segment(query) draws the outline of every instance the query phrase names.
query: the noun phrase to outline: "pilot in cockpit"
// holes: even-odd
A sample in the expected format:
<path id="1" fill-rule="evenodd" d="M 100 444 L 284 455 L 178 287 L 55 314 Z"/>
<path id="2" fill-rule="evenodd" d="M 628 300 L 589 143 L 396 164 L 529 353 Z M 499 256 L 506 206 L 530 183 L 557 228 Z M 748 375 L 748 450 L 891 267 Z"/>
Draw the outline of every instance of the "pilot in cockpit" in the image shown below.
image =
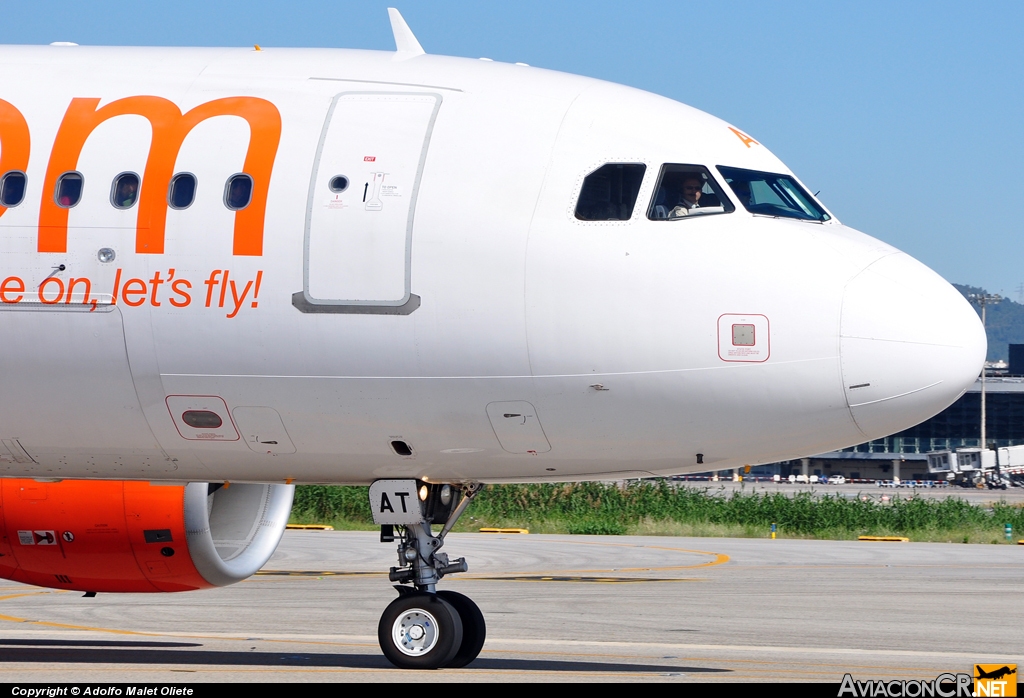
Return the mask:
<path id="1" fill-rule="evenodd" d="M 753 197 L 751 189 L 750 182 L 738 179 L 727 180 L 736 195 L 744 206 L 749 208 L 751 204 L 755 203 Z"/>
<path id="2" fill-rule="evenodd" d="M 688 215 L 689 211 L 694 208 L 699 208 L 699 202 L 704 184 L 702 178 L 695 174 L 686 176 L 682 183 L 680 200 L 678 205 L 673 208 L 669 213 L 668 218 L 675 218 Z"/>

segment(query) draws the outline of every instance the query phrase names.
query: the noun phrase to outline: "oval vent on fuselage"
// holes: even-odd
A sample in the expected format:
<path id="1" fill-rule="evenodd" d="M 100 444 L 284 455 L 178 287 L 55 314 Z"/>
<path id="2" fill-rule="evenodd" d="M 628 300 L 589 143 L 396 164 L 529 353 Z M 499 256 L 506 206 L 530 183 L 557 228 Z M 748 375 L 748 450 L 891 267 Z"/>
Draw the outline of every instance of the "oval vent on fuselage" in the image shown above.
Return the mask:
<path id="1" fill-rule="evenodd" d="M 221 427 L 223 423 L 221 417 L 212 411 L 200 410 L 189 410 L 182 413 L 182 421 L 189 426 L 198 429 L 215 429 Z"/>

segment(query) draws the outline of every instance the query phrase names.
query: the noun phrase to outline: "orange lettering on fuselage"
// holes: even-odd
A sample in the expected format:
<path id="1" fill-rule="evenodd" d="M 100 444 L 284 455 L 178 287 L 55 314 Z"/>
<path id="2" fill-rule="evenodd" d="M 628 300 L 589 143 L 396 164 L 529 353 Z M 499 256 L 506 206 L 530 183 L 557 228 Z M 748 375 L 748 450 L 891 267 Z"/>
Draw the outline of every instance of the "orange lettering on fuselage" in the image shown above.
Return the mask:
<path id="1" fill-rule="evenodd" d="M 250 130 L 250 137 L 243 169 L 254 181 L 251 204 L 235 214 L 233 254 L 258 256 L 262 254 L 265 215 L 270 179 L 281 135 L 281 118 L 278 109 L 270 102 L 256 97 L 235 97 L 219 99 L 199 105 L 183 114 L 173 102 L 158 96 L 135 96 L 116 100 L 98 109 L 98 98 L 74 98 L 69 106 L 56 136 L 46 173 L 40 210 L 38 241 L 38 252 L 67 252 L 68 209 L 59 207 L 52 197 L 59 175 L 77 169 L 78 160 L 88 137 L 104 121 L 122 115 L 137 115 L 148 119 L 152 128 L 151 144 L 140 190 L 136 235 L 136 253 L 159 254 L 164 252 L 168 189 L 179 150 L 188 134 L 201 122 L 217 116 L 236 116 L 247 120 Z"/>
<path id="2" fill-rule="evenodd" d="M 10 103 L 0 99 L 0 175 L 14 170 L 25 172 L 28 165 L 30 150 L 30 135 L 27 123 L 20 111 Z M 0 204 L 0 217 L 6 212 L 7 208 Z"/>

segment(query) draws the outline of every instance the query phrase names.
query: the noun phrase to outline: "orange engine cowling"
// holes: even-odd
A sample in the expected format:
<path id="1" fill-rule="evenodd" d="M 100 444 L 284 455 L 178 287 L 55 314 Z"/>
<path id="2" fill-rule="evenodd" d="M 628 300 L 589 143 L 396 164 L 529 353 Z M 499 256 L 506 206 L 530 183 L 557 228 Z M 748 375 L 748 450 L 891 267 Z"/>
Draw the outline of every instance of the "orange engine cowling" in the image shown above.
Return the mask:
<path id="1" fill-rule="evenodd" d="M 38 586 L 96 592 L 175 592 L 232 584 L 251 576 L 265 564 L 277 547 L 289 518 L 294 490 L 293 485 L 249 484 L 214 485 L 205 483 L 165 485 L 144 482 L 94 481 L 39 482 L 21 479 L 0 479 L 0 577 Z"/>

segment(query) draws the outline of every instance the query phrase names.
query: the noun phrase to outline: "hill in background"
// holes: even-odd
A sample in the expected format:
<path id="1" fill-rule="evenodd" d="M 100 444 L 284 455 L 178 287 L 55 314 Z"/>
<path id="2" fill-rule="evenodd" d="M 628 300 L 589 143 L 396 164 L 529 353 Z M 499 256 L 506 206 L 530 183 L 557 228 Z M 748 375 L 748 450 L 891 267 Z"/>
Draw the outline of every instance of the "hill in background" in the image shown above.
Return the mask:
<path id="1" fill-rule="evenodd" d="M 998 304 L 988 306 L 986 312 L 986 326 L 988 341 L 988 361 L 1008 360 L 1008 344 L 1024 344 L 1024 305 L 1005 298 Z M 978 287 L 956 284 L 952 285 L 965 296 L 974 293 L 978 294 L 987 293 L 985 289 Z M 975 306 L 976 310 L 980 313 L 980 309 Z"/>

